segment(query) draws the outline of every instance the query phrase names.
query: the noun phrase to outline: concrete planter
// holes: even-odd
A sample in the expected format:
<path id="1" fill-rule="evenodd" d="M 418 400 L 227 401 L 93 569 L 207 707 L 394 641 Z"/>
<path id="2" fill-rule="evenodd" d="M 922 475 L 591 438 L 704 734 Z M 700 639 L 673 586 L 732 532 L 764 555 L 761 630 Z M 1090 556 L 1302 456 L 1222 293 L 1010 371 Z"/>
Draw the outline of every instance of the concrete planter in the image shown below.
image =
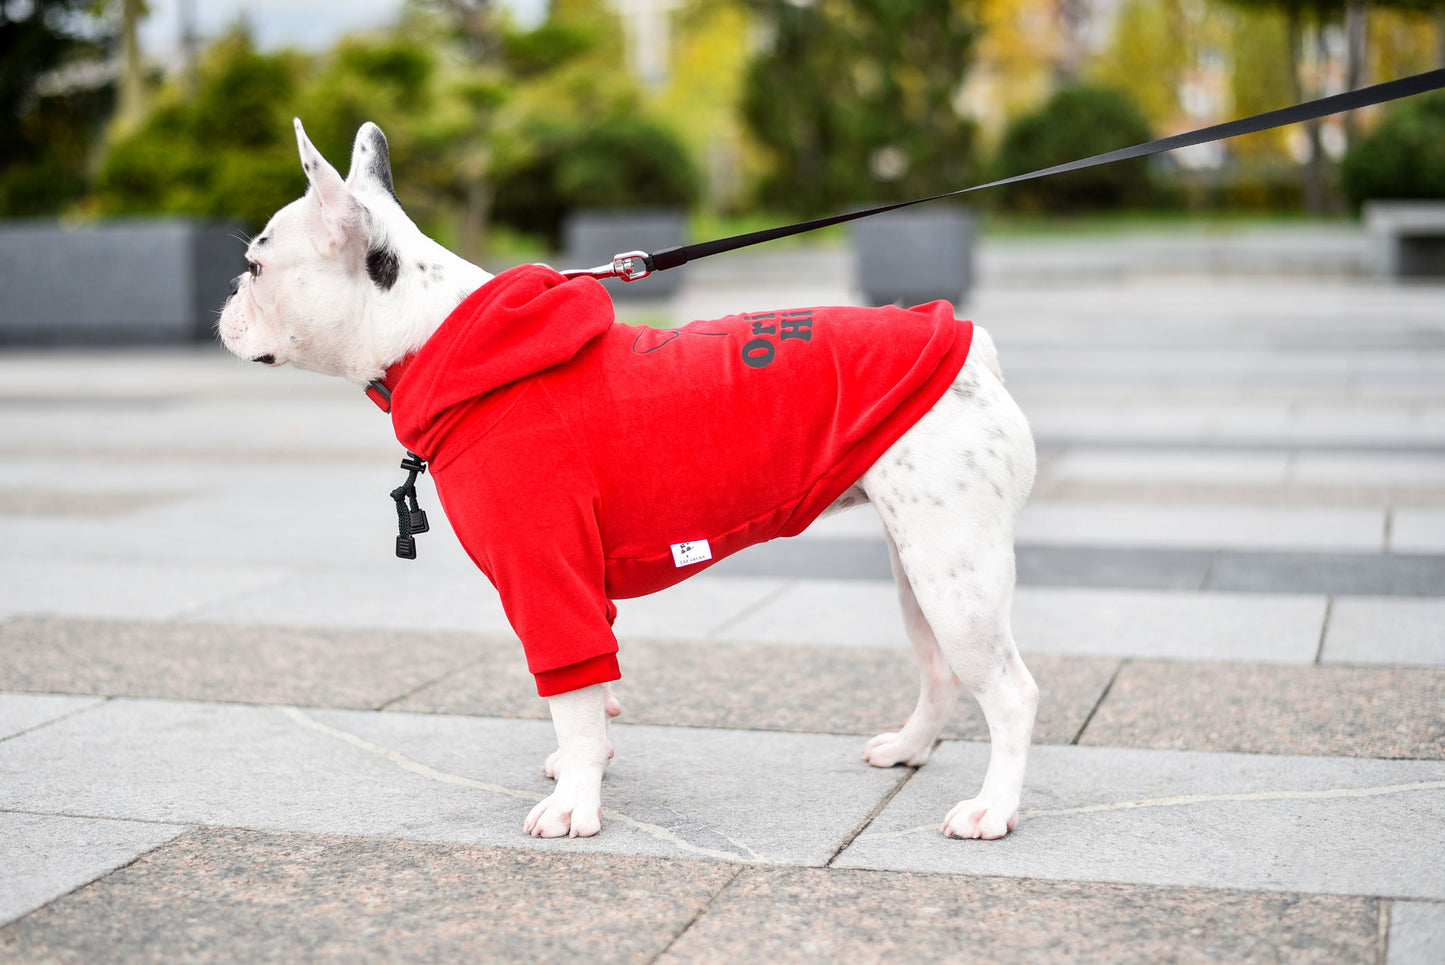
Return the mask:
<path id="1" fill-rule="evenodd" d="M 217 314 L 228 296 L 230 280 L 245 269 L 239 225 L 186 219 L 134 219 L 71 227 L 48 221 L 0 222 L 0 344 L 56 345 L 61 344 L 152 344 L 193 342 L 212 338 Z"/>
<path id="2" fill-rule="evenodd" d="M 973 275 L 974 218 L 967 208 L 937 204 L 881 214 L 852 223 L 851 229 L 856 285 L 868 305 L 898 304 L 909 306 L 943 298 L 962 305 L 971 287 Z"/>
<path id="3" fill-rule="evenodd" d="M 1406 201 L 1402 202 L 1374 202 L 1365 204 L 1363 210 L 1364 221 L 1372 244 L 1377 273 L 1388 278 L 1445 278 L 1445 202 L 1431 201 Z"/>
<path id="4" fill-rule="evenodd" d="M 583 209 L 571 213 L 564 222 L 564 268 L 589 268 L 609 263 L 615 253 L 632 250 L 651 252 L 685 243 L 687 234 L 687 212 L 681 209 Z M 664 298 L 673 295 L 683 282 L 688 267 L 682 266 L 630 283 L 613 279 L 604 282 L 615 297 L 636 298 Z"/>

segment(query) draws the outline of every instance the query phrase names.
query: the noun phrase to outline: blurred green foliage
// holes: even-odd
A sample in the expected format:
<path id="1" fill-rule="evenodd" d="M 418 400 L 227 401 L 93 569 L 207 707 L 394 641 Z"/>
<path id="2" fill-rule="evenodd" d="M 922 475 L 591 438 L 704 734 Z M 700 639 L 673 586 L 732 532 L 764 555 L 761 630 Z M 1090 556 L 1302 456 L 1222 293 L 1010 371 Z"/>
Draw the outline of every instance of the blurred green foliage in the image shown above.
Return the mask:
<path id="1" fill-rule="evenodd" d="M 1356 207 L 1370 199 L 1445 199 L 1445 90 L 1415 97 L 1396 106 L 1373 132 L 1350 147 L 1342 162 L 1341 173 L 1344 190 L 1351 204 Z"/>
<path id="2" fill-rule="evenodd" d="M 768 207 L 801 214 L 825 213 L 842 205 L 926 195 L 965 185 L 977 172 L 974 126 L 956 104 L 979 30 L 973 4 L 959 0 L 750 0 L 750 6 L 772 36 L 751 64 L 741 110 L 755 138 L 772 155 L 772 169 L 760 185 L 759 198 Z"/>
<path id="3" fill-rule="evenodd" d="M 85 192 L 88 164 L 97 136 L 114 108 L 114 91 L 112 85 L 67 83 L 55 72 L 74 59 L 102 57 L 114 39 L 102 31 L 87 32 L 75 28 L 89 23 L 83 16 L 92 6 L 92 0 L 32 0 L 23 4 L 0 4 L 0 214 L 37 215 L 54 212 Z"/>
<path id="4" fill-rule="evenodd" d="M 1056 92 L 1039 110 L 1019 118 L 1008 126 L 994 163 L 994 176 L 1003 178 L 1123 148 L 1152 139 L 1150 127 L 1137 107 L 1116 90 L 1079 84 Z M 1110 208 L 1136 207 L 1150 202 L 1148 159 L 1138 158 L 1081 171 L 1010 185 L 999 190 L 1005 203 L 1024 214 L 1071 213 Z"/>
<path id="5" fill-rule="evenodd" d="M 565 213 L 580 208 L 674 207 L 689 208 L 699 199 L 699 176 L 678 139 L 663 126 L 620 112 L 590 123 L 540 125 L 528 133 L 536 149 L 518 165 L 496 172 L 497 199 L 494 214 L 497 220 L 518 230 L 540 236 L 555 249 L 559 245 Z"/>

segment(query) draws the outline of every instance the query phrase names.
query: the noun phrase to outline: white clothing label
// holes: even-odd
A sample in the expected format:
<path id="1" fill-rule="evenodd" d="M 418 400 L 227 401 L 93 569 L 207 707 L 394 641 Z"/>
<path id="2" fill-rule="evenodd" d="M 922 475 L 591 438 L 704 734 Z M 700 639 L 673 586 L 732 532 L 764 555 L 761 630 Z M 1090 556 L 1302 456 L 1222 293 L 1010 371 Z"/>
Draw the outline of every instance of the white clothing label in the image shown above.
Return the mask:
<path id="1" fill-rule="evenodd" d="M 710 560 L 712 556 L 709 545 L 706 540 L 671 544 L 671 549 L 675 563 L 678 568 Z"/>

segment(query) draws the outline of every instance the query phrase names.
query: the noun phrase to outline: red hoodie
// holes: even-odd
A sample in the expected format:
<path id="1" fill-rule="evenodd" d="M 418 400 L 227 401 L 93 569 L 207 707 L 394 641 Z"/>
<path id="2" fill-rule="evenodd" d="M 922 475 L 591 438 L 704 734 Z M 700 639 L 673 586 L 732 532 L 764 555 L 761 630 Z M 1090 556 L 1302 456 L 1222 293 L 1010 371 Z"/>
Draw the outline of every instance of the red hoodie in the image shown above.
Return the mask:
<path id="1" fill-rule="evenodd" d="M 528 265 L 503 272 L 466 299 L 417 353 L 388 372 L 396 438 L 430 463 L 446 515 L 469 555 L 495 585 L 544 697 L 619 678 L 612 601 L 660 591 L 751 544 L 801 532 L 942 396 L 966 360 L 973 325 L 956 319 L 946 301 L 913 308 L 818 308 L 740 315 L 663 330 L 618 324 L 606 289 L 592 278 L 566 279 L 545 266 Z"/>

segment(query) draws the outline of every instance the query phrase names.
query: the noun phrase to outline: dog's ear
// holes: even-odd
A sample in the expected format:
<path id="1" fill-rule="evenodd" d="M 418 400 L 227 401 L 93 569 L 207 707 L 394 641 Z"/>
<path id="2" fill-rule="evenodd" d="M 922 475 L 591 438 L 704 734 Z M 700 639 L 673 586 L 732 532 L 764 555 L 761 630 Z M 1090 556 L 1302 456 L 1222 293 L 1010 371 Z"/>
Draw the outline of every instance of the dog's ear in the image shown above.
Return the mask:
<path id="1" fill-rule="evenodd" d="M 354 142 L 350 170 L 346 180 L 347 186 L 356 191 L 370 190 L 384 193 L 396 201 L 387 140 L 380 128 L 372 122 L 366 122 L 358 131 Z"/>
<path id="2" fill-rule="evenodd" d="M 361 221 L 359 207 L 352 193 L 335 168 L 322 156 L 309 139 L 298 117 L 294 122 L 302 167 L 311 186 L 312 207 L 310 212 L 315 230 L 312 238 L 323 253 L 332 256 L 345 245 L 351 232 L 359 230 Z"/>

